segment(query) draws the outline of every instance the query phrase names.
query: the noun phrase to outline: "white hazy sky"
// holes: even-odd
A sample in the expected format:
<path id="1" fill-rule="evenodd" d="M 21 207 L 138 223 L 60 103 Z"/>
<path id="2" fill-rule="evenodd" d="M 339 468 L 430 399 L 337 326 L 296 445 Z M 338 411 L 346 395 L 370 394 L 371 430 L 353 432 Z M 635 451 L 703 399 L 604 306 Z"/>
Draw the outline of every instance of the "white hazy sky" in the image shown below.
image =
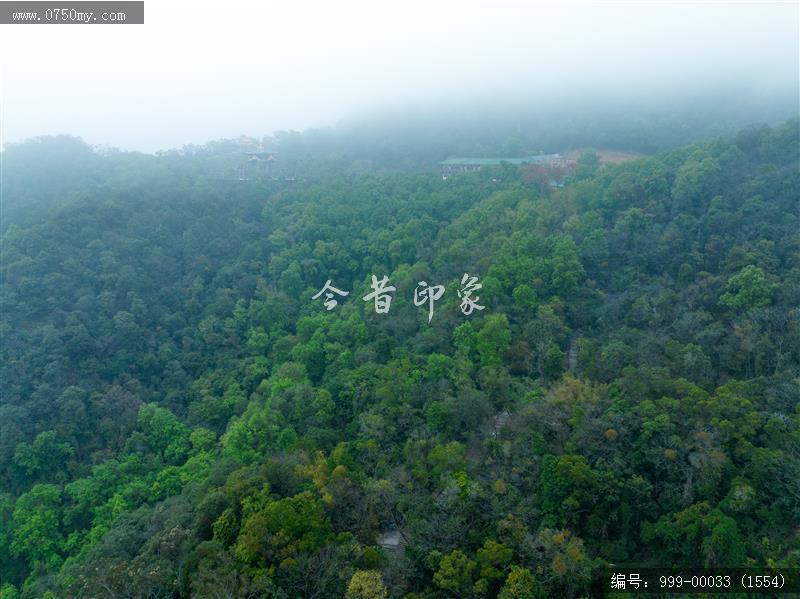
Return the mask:
<path id="1" fill-rule="evenodd" d="M 622 98 L 642 92 L 678 94 L 732 81 L 763 95 L 797 88 L 800 17 L 798 1 L 769 3 L 683 2 L 549 2 L 497 0 L 405 0 L 401 2 L 336 0 L 220 1 L 145 0 L 145 25 L 0 25 L 0 81 L 2 141 L 12 142 L 36 135 L 66 133 L 82 136 L 89 143 L 152 151 L 242 134 L 265 135 L 279 129 L 301 129 L 334 124 L 341 119 L 378 108 L 397 110 L 453 101 L 532 98 L 618 93 Z"/>

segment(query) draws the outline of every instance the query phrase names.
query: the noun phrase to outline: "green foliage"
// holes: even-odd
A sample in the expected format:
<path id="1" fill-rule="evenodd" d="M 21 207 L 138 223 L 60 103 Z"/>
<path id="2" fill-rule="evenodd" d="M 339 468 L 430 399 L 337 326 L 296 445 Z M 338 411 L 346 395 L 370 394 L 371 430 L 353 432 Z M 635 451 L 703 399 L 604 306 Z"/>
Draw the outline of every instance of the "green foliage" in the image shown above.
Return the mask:
<path id="1" fill-rule="evenodd" d="M 64 541 L 61 531 L 61 491 L 59 487 L 49 484 L 38 484 L 18 498 L 12 517 L 13 534 L 10 549 L 13 555 L 23 557 L 33 564 L 43 564 L 52 565 L 60 555 Z"/>
<path id="2" fill-rule="evenodd" d="M 389 593 L 383 583 L 380 572 L 373 570 L 357 570 L 353 575 L 348 584 L 345 599 L 386 599 Z"/>
<path id="3" fill-rule="evenodd" d="M 511 569 L 499 594 L 497 599 L 542 599 L 546 596 L 541 586 L 529 569 L 517 566 L 511 566 Z"/>
<path id="4" fill-rule="evenodd" d="M 483 325 L 476 335 L 475 346 L 481 366 L 496 366 L 502 364 L 505 352 L 508 351 L 511 341 L 511 334 L 508 319 L 505 314 L 488 315 Z"/>
<path id="5" fill-rule="evenodd" d="M 0 599 L 19 599 L 19 594 L 17 590 L 14 586 L 9 583 L 4 583 L 0 588 Z"/>
<path id="6" fill-rule="evenodd" d="M 147 404 L 140 408 L 137 420 L 137 430 L 131 437 L 128 444 L 132 447 L 142 443 L 148 450 L 161 455 L 167 463 L 174 464 L 182 462 L 188 454 L 190 447 L 190 430 L 176 418 L 170 411 L 153 404 Z"/>
<path id="7" fill-rule="evenodd" d="M 765 306 L 769 303 L 776 286 L 768 281 L 767 277 L 763 270 L 753 265 L 748 265 L 739 272 L 728 279 L 726 286 L 727 291 L 720 297 L 720 304 L 736 312 L 740 312 Z"/>
<path id="8" fill-rule="evenodd" d="M 692 203 L 706 195 L 716 187 L 720 173 L 720 165 L 716 159 L 709 157 L 703 157 L 702 153 L 698 152 L 683 164 L 677 171 L 671 194 L 681 208 L 690 208 Z"/>
<path id="9" fill-rule="evenodd" d="M 208 175 L 211 163 L 237 148 L 226 143 L 156 156 L 97 153 L 69 137 L 12 145 L 4 154 L 4 196 L 14 207 L 2 233 L 0 458 L 0 597 L 142 596 L 159 597 L 571 597 L 588 595 L 591 568 L 605 563 L 706 567 L 797 565 L 800 416 L 800 269 L 798 265 L 798 122 L 790 122 L 613 166 L 587 153 L 563 188 L 537 187 L 514 166 L 447 179 L 411 169 L 421 157 L 408 156 L 405 172 L 356 171 L 344 156 L 328 160 L 290 136 L 281 138 L 299 173 L 293 180 L 229 181 Z M 377 315 L 362 300 L 370 274 L 387 275 L 397 288 L 390 315 Z M 447 285 L 430 325 L 414 311 L 410 294 L 421 279 Z M 462 315 L 455 290 L 465 271 L 480 277 L 483 311 Z M 327 279 L 350 294 L 331 312 L 310 298 Z M 525 147 L 518 137 L 503 147 Z"/>
<path id="10" fill-rule="evenodd" d="M 479 579 L 475 584 L 475 590 L 483 594 L 489 593 L 496 594 L 497 588 L 504 578 L 506 573 L 513 558 L 513 550 L 501 543 L 488 539 L 484 543 L 483 547 L 477 550 L 476 556 L 476 560 L 479 570 Z"/>
<path id="11" fill-rule="evenodd" d="M 14 461 L 19 467 L 23 468 L 28 476 L 46 478 L 63 471 L 65 462 L 74 455 L 74 451 L 69 443 L 59 442 L 57 431 L 47 431 L 37 435 L 33 443 L 29 444 L 24 442 L 17 445 L 14 456 Z"/>
<path id="12" fill-rule="evenodd" d="M 267 501 L 263 507 L 252 509 L 244 516 L 236 544 L 236 557 L 246 563 L 254 564 L 264 560 L 277 563 L 294 558 L 300 553 L 315 550 L 328 540 L 331 530 L 321 503 L 307 492 L 275 501 Z"/>
<path id="13" fill-rule="evenodd" d="M 433 577 L 433 582 L 441 589 L 448 591 L 458 597 L 465 597 L 471 595 L 472 591 L 473 578 L 476 567 L 476 562 L 470 559 L 463 551 L 456 549 L 449 554 L 442 557 L 441 561 L 438 568 Z"/>

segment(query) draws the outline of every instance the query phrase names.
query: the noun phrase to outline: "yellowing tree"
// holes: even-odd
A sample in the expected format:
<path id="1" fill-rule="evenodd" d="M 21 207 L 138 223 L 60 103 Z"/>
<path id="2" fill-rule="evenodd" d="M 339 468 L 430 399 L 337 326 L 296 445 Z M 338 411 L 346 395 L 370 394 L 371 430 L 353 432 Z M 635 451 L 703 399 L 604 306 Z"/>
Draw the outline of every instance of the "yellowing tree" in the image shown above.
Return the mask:
<path id="1" fill-rule="evenodd" d="M 383 583 L 381 574 L 375 570 L 357 570 L 352 576 L 347 588 L 345 599 L 386 599 L 388 596 L 388 591 Z"/>

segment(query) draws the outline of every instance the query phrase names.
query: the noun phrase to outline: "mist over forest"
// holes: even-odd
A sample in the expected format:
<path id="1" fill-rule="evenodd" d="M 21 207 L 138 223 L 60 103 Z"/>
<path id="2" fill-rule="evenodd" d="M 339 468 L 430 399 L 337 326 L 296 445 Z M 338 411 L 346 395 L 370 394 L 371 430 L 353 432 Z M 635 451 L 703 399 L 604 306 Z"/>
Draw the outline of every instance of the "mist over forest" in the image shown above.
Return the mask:
<path id="1" fill-rule="evenodd" d="M 531 6 L 518 2 L 411 3 L 395 9 L 355 2 L 318 6 L 232 3 L 225 13 L 198 2 L 192 26 L 179 19 L 186 4 L 148 2 L 146 26 L 77 28 L 1 25 L 0 180 L 0 599 L 122 598 L 507 599 L 618 597 L 610 573 L 650 568 L 711 573 L 716 588 L 753 593 L 731 567 L 763 574 L 758 589 L 768 596 L 780 576 L 800 590 L 800 480 L 800 124 L 797 3 L 597 3 Z M 59 68 L 92 55 L 96 72 Z M 654 578 L 653 589 L 682 597 L 672 580 Z"/>

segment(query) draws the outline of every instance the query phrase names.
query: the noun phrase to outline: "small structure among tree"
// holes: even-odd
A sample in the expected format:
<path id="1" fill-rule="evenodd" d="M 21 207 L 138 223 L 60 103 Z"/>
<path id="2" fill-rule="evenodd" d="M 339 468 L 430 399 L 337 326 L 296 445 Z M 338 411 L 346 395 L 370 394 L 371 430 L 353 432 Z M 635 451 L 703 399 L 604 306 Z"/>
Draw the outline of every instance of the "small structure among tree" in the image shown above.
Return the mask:
<path id="1" fill-rule="evenodd" d="M 276 157 L 276 153 L 265 148 L 263 143 L 259 142 L 257 139 L 242 135 L 237 139 L 237 143 L 241 151 L 245 158 L 244 162 L 240 164 L 239 173 L 241 179 L 248 179 L 254 176 L 264 176 L 271 177 Z"/>
<path id="2" fill-rule="evenodd" d="M 246 152 L 248 169 L 255 174 L 261 174 L 270 177 L 272 176 L 272 171 L 275 160 L 275 153 L 261 150 Z"/>
<path id="3" fill-rule="evenodd" d="M 405 541 L 401 532 L 396 529 L 391 529 L 383 532 L 377 539 L 377 543 L 382 549 L 392 551 L 399 551 L 403 548 Z"/>

